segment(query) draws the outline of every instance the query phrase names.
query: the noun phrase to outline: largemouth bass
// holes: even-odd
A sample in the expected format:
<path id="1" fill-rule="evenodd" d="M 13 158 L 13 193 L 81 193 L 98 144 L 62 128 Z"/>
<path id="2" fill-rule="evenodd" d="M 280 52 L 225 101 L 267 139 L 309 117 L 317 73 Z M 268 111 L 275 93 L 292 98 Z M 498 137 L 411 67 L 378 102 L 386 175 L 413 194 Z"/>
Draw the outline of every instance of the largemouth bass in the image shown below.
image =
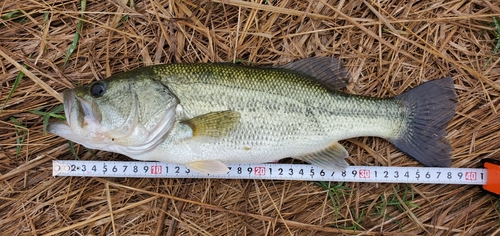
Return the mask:
<path id="1" fill-rule="evenodd" d="M 299 159 L 329 170 L 340 171 L 347 167 L 348 151 L 337 141 L 360 136 L 374 136 L 386 139 L 407 155 L 427 166 L 451 166 L 451 148 L 445 136 L 447 123 L 454 116 L 456 95 L 452 77 L 427 82 L 393 98 L 376 98 L 352 95 L 337 90 L 349 84 L 349 74 L 339 60 L 332 58 L 307 58 L 279 67 L 250 67 L 227 63 L 199 64 L 168 64 L 145 67 L 114 75 L 106 79 L 63 92 L 66 122 L 52 123 L 49 127 L 50 132 L 90 148 L 120 153 L 138 160 L 151 160 L 182 164 L 199 172 L 216 174 L 228 172 L 226 164 L 271 162 L 288 157 Z"/>

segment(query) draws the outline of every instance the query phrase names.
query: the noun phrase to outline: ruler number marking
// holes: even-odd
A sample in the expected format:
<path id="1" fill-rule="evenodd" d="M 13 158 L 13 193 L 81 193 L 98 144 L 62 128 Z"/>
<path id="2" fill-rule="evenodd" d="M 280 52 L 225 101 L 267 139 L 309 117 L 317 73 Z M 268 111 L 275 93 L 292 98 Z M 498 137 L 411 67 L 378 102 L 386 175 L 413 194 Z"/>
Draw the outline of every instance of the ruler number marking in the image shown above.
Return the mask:
<path id="1" fill-rule="evenodd" d="M 266 174 L 266 168 L 261 166 L 256 166 L 254 169 L 254 174 L 257 176 L 265 176 Z"/>
<path id="2" fill-rule="evenodd" d="M 466 173 L 465 175 L 465 179 L 468 180 L 476 180 L 477 177 L 476 172 L 464 172 Z"/>
<path id="3" fill-rule="evenodd" d="M 162 174 L 162 166 L 160 165 L 154 165 L 150 167 L 150 173 L 154 175 L 158 175 Z M 147 167 L 146 165 L 145 167 Z"/>
<path id="4" fill-rule="evenodd" d="M 476 181 L 478 178 L 478 173 L 474 171 L 469 171 L 465 172 L 465 180 L 472 181 Z M 480 173 L 479 176 L 480 179 L 483 180 L 484 180 L 484 173 Z"/>
<path id="5" fill-rule="evenodd" d="M 361 169 L 360 171 L 359 169 L 359 178 L 370 178 L 370 171 L 365 169 Z"/>

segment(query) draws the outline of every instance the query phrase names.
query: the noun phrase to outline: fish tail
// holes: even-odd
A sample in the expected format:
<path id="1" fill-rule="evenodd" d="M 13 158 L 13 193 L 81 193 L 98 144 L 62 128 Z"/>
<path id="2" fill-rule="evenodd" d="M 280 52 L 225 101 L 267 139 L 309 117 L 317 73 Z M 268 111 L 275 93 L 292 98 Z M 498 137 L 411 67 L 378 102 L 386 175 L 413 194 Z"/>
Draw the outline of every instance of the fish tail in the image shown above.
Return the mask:
<path id="1" fill-rule="evenodd" d="M 451 165 L 451 148 L 450 144 L 446 138 L 447 133 L 446 131 L 447 123 L 454 117 L 457 97 L 454 87 L 453 79 L 450 76 L 440 79 L 427 82 L 395 97 L 395 99 L 401 101 L 406 110 L 406 126 L 397 139 L 390 139 L 391 143 L 403 152 L 426 166 L 443 167 L 447 167 Z"/>

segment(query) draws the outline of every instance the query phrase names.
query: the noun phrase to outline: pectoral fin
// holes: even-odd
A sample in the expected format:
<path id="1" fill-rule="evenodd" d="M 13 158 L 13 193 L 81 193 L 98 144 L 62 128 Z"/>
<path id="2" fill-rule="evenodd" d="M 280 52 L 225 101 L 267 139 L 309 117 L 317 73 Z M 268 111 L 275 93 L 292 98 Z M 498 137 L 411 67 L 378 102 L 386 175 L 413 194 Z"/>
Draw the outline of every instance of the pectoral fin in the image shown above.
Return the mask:
<path id="1" fill-rule="evenodd" d="M 342 171 L 346 169 L 349 165 L 345 160 L 348 156 L 348 152 L 342 145 L 336 142 L 327 148 L 320 151 L 303 156 L 298 158 L 307 162 L 311 164 L 328 170 L 335 171 Z"/>
<path id="2" fill-rule="evenodd" d="M 219 161 L 215 160 L 206 160 L 202 161 L 189 162 L 186 166 L 189 168 L 198 172 L 199 172 L 207 174 L 224 174 L 228 172 L 229 170 L 226 165 Z"/>
<path id="3" fill-rule="evenodd" d="M 183 123 L 189 126 L 192 130 L 192 137 L 201 136 L 218 137 L 222 137 L 226 135 L 239 123 L 240 119 L 240 113 L 235 111 L 229 111 L 225 111 L 213 112 L 198 116 L 188 120 L 184 121 Z"/>

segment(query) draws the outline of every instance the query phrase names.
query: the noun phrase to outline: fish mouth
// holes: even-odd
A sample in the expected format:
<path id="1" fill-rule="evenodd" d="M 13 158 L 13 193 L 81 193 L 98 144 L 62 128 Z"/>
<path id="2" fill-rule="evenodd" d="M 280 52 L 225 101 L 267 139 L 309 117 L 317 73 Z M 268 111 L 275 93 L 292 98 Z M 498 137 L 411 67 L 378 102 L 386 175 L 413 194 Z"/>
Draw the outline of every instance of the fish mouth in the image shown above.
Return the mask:
<path id="1" fill-rule="evenodd" d="M 74 90 L 67 90 L 63 91 L 63 96 L 64 110 L 67 122 L 69 127 L 78 127 L 82 128 L 83 124 L 82 108 L 76 97 Z"/>
<path id="2" fill-rule="evenodd" d="M 76 127 L 83 127 L 83 116 L 78 114 L 82 114 L 82 109 L 79 103 L 76 98 L 75 93 L 73 90 L 68 89 L 63 91 L 63 103 L 66 120 L 65 121 L 50 123 L 48 127 L 48 132 L 58 135 L 67 139 L 74 133 Z"/>
<path id="3" fill-rule="evenodd" d="M 101 114 L 94 103 L 90 102 L 78 97 L 74 89 L 68 89 L 63 91 L 63 103 L 66 120 L 67 121 L 51 123 L 48 128 L 49 132 L 63 137 L 72 140 L 69 136 L 76 134 L 84 134 L 84 127 L 91 121 L 100 123 L 102 118 Z"/>

